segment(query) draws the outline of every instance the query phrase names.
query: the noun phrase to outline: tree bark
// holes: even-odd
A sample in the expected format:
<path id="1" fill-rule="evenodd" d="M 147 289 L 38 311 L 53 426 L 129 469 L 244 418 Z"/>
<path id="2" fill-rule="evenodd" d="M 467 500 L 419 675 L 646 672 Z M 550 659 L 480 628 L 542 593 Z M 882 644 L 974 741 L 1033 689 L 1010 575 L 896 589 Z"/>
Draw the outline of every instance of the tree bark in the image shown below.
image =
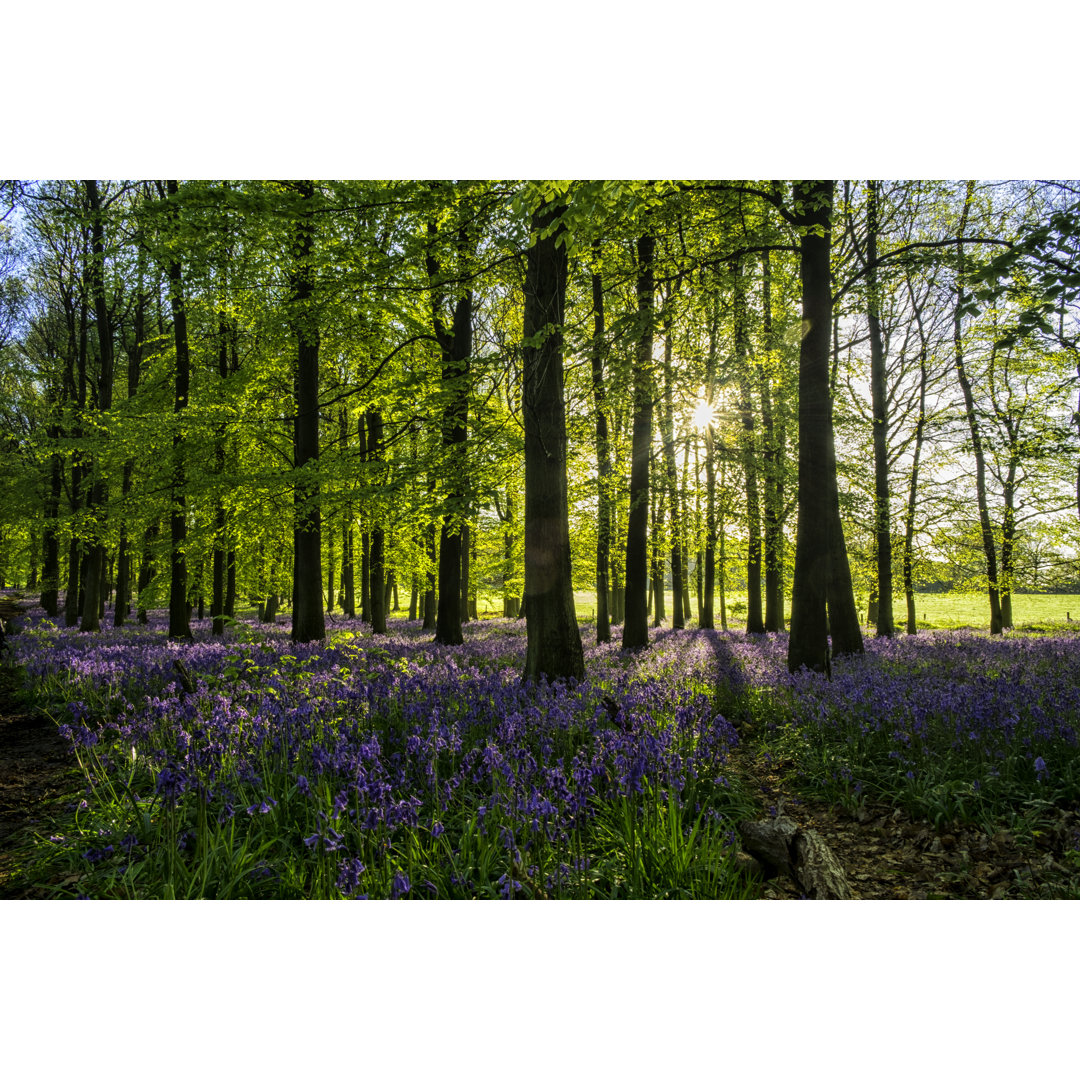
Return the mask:
<path id="1" fill-rule="evenodd" d="M 734 336 L 736 365 L 740 395 L 740 409 L 742 425 L 740 445 L 746 493 L 748 540 L 746 569 L 747 583 L 747 633 L 765 633 L 762 609 L 761 590 L 762 552 L 761 543 L 761 520 L 755 440 L 755 429 L 750 386 L 749 363 L 749 331 L 744 280 L 740 261 L 735 261 L 732 266 L 734 285 Z"/>
<path id="2" fill-rule="evenodd" d="M 985 458 L 970 380 L 966 371 L 962 332 L 962 312 L 965 296 L 963 284 L 964 261 L 963 244 L 957 243 L 957 270 L 956 301 L 953 320 L 954 340 L 954 362 L 964 399 L 976 465 L 976 484 L 981 533 L 987 569 L 991 635 L 1000 635 L 1002 631 L 1002 615 L 1000 605 L 997 559 L 987 500 L 985 473 Z M 965 200 L 959 224 L 958 235 L 963 236 L 966 227 L 976 181 L 968 181 Z"/>
<path id="3" fill-rule="evenodd" d="M 386 634 L 386 600 L 384 584 L 384 531 L 376 509 L 371 536 L 370 565 L 371 621 L 373 634 Z M 370 410 L 367 415 L 368 445 L 368 459 L 378 470 L 382 460 L 383 448 L 383 421 L 380 411 Z"/>
<path id="4" fill-rule="evenodd" d="M 638 649 L 648 646 L 648 619 L 647 608 L 649 583 L 648 564 L 649 474 L 652 434 L 653 392 L 652 365 L 654 284 L 653 262 L 655 238 L 647 232 L 637 240 L 638 271 L 637 276 L 638 323 L 637 345 L 633 374 L 634 409 L 632 427 L 630 503 L 627 531 L 624 622 L 622 644 L 623 649 Z"/>
<path id="5" fill-rule="evenodd" d="M 803 667 L 824 672 L 829 666 L 829 616 L 836 653 L 862 652 L 862 641 L 840 521 L 829 380 L 830 334 L 832 315 L 830 252 L 833 181 L 807 181 L 795 183 L 796 215 L 800 230 L 800 273 L 803 297 L 803 335 L 800 349 L 799 422 L 798 519 L 788 666 L 793 673 Z"/>
<path id="6" fill-rule="evenodd" d="M 313 181 L 305 180 L 295 184 L 300 198 L 295 234 L 292 279 L 292 320 L 297 342 L 296 362 L 294 368 L 294 468 L 296 472 L 294 499 L 294 543 L 292 640 L 296 642 L 322 641 L 326 637 L 322 590 L 320 486 L 318 470 L 319 450 L 319 415 L 318 402 L 320 331 L 315 303 L 315 272 L 313 262 L 315 222 L 313 204 L 315 194 Z"/>
<path id="7" fill-rule="evenodd" d="M 179 254 L 174 254 L 166 261 L 175 350 L 174 419 L 170 489 L 170 570 L 169 637 L 173 639 L 190 639 L 187 564 L 186 560 L 187 520 L 185 481 L 185 447 L 181 424 L 188 402 L 190 383 L 190 359 L 182 269 Z M 166 185 L 169 227 L 168 240 L 175 246 L 179 241 L 179 209 L 177 205 L 178 182 L 170 179 Z"/>
<path id="8" fill-rule="evenodd" d="M 870 381 L 872 402 L 875 494 L 874 532 L 877 560 L 877 588 L 878 600 L 876 630 L 878 637 L 892 637 L 894 632 L 892 556 L 888 448 L 888 425 L 884 339 L 880 320 L 881 296 L 876 266 L 878 255 L 877 241 L 879 210 L 877 182 L 870 180 L 868 186 L 866 255 L 867 261 L 868 303 L 867 312 L 869 330 L 871 361 Z"/>
<path id="9" fill-rule="evenodd" d="M 435 641 L 440 644 L 457 645 L 463 644 L 461 586 L 462 552 L 462 526 L 466 518 L 465 505 L 468 501 L 466 460 L 470 361 L 472 349 L 472 291 L 464 288 L 457 297 L 449 330 L 445 325 L 442 314 L 442 269 L 433 245 L 439 230 L 434 221 L 428 223 L 428 233 L 431 243 L 426 259 L 433 330 L 440 347 L 442 387 L 445 401 L 441 422 L 446 465 L 446 490 L 439 542 L 437 616 L 435 624 Z M 469 239 L 463 226 L 458 233 L 458 251 L 464 259 Z"/>
<path id="10" fill-rule="evenodd" d="M 598 509 L 596 590 L 597 594 L 596 639 L 598 644 L 610 641 L 611 615 L 609 609 L 609 559 L 611 536 L 611 460 L 605 399 L 603 341 L 605 330 L 604 300 L 601 273 L 595 272 L 591 277 L 594 321 L 592 348 L 592 382 L 596 418 L 595 441 L 597 460 Z M 599 258 L 598 243 L 594 249 L 594 258 Z"/>
<path id="11" fill-rule="evenodd" d="M 662 417 L 663 451 L 667 477 L 670 531 L 670 553 L 673 600 L 672 629 L 684 629 L 687 612 L 684 608 L 684 569 L 681 545 L 681 529 L 678 476 L 674 438 L 674 391 L 672 318 L 665 312 L 664 323 L 664 407 Z"/>
<path id="12" fill-rule="evenodd" d="M 559 205 L 549 202 L 538 207 L 532 217 L 533 239 L 526 256 L 522 407 L 525 449 L 525 597 L 527 643 L 523 679 L 584 678 L 584 658 L 573 598 L 567 493 L 566 437 L 562 337 L 568 260 Z"/>
<path id="13" fill-rule="evenodd" d="M 758 367 L 764 443 L 763 459 L 765 488 L 764 514 L 765 609 L 764 632 L 776 632 L 784 629 L 782 585 L 783 551 L 782 511 L 783 497 L 782 463 L 781 459 L 782 439 L 774 416 L 771 371 L 777 360 L 772 318 L 771 265 L 770 256 L 767 249 L 762 255 L 763 291 L 763 333 L 766 358 Z"/>
<path id="14" fill-rule="evenodd" d="M 907 620 L 906 632 L 910 635 L 917 635 L 917 621 L 913 577 L 913 550 L 920 460 L 926 425 L 926 406 L 928 345 L 922 319 L 921 307 L 916 301 L 909 276 L 907 282 L 920 337 L 920 355 L 919 407 L 916 427 L 905 523 L 903 570 Z"/>
<path id="15" fill-rule="evenodd" d="M 104 284 L 104 263 L 105 259 L 103 214 L 96 180 L 85 180 L 84 184 L 91 215 L 92 255 L 89 261 L 88 276 L 94 304 L 100 363 L 97 408 L 101 414 L 111 410 L 114 367 L 114 350 L 113 333 Z M 80 631 L 88 632 L 100 630 L 103 570 L 107 559 L 103 532 L 105 510 L 108 499 L 108 487 L 104 472 L 104 465 L 99 455 L 92 465 L 92 483 L 87 499 L 87 509 L 93 511 L 95 536 L 88 549 L 87 592 L 83 599 Z"/>

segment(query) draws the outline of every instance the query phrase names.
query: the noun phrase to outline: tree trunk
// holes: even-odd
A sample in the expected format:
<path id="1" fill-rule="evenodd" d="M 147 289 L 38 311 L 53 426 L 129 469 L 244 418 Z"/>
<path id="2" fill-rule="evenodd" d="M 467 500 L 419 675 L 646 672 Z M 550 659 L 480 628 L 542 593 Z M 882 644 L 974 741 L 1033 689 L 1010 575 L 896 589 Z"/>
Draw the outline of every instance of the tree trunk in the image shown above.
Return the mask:
<path id="1" fill-rule="evenodd" d="M 875 622 L 878 637 L 891 637 L 894 633 L 892 565 L 888 447 L 888 426 L 884 340 L 880 321 L 881 299 L 877 272 L 878 184 L 871 180 L 868 184 L 867 229 L 867 245 L 868 318 L 871 360 L 870 380 L 872 401 L 875 492 L 874 534 L 876 546 L 878 610 Z"/>
<path id="2" fill-rule="evenodd" d="M 597 458 L 598 509 L 596 590 L 597 594 L 596 639 L 598 644 L 610 641 L 609 582 L 609 559 L 611 535 L 611 462 L 605 401 L 606 389 L 604 384 L 603 343 L 605 320 L 601 273 L 592 273 L 592 290 L 594 321 L 592 348 L 592 379 L 594 403 L 596 414 L 595 442 Z M 599 243 L 594 248 L 594 258 L 599 258 Z"/>
<path id="3" fill-rule="evenodd" d="M 188 578 L 186 558 L 187 522 L 185 483 L 185 451 L 181 420 L 188 403 L 190 376 L 190 361 L 185 302 L 183 294 L 182 269 L 178 254 L 168 260 L 167 270 L 170 286 L 169 295 L 172 314 L 176 357 L 175 380 L 173 454 L 171 481 L 171 505 L 170 516 L 171 566 L 169 614 L 169 638 L 174 639 L 191 639 L 187 590 Z M 174 204 L 178 191 L 178 182 L 170 179 L 167 183 L 168 199 L 173 200 L 169 215 L 171 226 L 169 238 L 174 245 L 178 242 L 179 208 Z"/>
<path id="4" fill-rule="evenodd" d="M 800 273 L 803 297 L 803 333 L 800 351 L 799 398 L 799 460 L 798 519 L 788 666 L 792 673 L 804 666 L 821 672 L 829 667 L 829 617 L 830 613 L 836 653 L 862 651 L 862 640 L 840 523 L 829 380 L 830 335 L 832 312 L 830 251 L 833 181 L 796 182 L 796 215 L 803 232 L 800 241 Z"/>
<path id="5" fill-rule="evenodd" d="M 440 347 L 442 367 L 442 384 L 446 402 L 442 418 L 442 442 L 446 452 L 448 476 L 447 491 L 440 533 L 439 557 L 438 611 L 435 629 L 435 642 L 457 646 L 463 643 L 461 589 L 462 545 L 462 526 L 465 519 L 464 504 L 468 501 L 466 453 L 470 362 L 472 347 L 472 292 L 466 288 L 458 297 L 454 307 L 451 329 L 447 329 L 441 314 L 441 267 L 431 249 L 425 259 L 431 291 L 431 308 L 434 333 Z M 465 230 L 459 230 L 458 248 L 463 255 L 468 243 Z M 439 231 L 434 223 L 429 223 L 428 232 L 433 239 Z"/>
<path id="6" fill-rule="evenodd" d="M 384 576 L 384 531 L 376 509 L 371 536 L 370 565 L 371 621 L 373 634 L 386 634 L 386 602 Z M 368 459 L 379 471 L 383 450 L 383 420 L 380 412 L 373 410 L 367 413 L 368 445 Z"/>
<path id="7" fill-rule="evenodd" d="M 323 640 L 326 636 L 322 591 L 320 486 L 318 470 L 319 448 L 319 415 L 318 402 L 320 334 L 315 303 L 315 275 L 313 256 L 315 222 L 313 209 L 314 183 L 309 180 L 297 182 L 296 189 L 302 199 L 296 228 L 292 282 L 292 313 L 297 342 L 297 357 L 294 369 L 294 466 L 297 476 L 294 498 L 294 543 L 292 640 L 296 642 Z"/>
<path id="8" fill-rule="evenodd" d="M 957 269 L 956 302 L 953 321 L 954 339 L 954 361 L 963 395 L 976 465 L 976 484 L 981 532 L 987 568 L 991 636 L 1002 634 L 1002 616 L 1000 604 L 997 559 L 986 494 L 985 459 L 970 379 L 966 373 L 962 333 L 962 310 L 965 299 L 963 283 L 964 262 L 963 245 L 957 243 Z M 966 227 L 975 185 L 975 181 L 968 181 L 965 200 L 960 220 L 958 235 L 963 236 Z"/>
<path id="9" fill-rule="evenodd" d="M 764 362 L 758 365 L 759 382 L 764 440 L 764 532 L 765 600 L 764 628 L 766 632 L 776 632 L 784 629 L 782 585 L 783 552 L 782 509 L 782 471 L 781 452 L 782 442 L 774 416 L 771 371 L 778 361 L 772 319 L 770 254 L 766 249 L 762 256 L 763 288 L 763 332 L 766 355 Z"/>
<path id="10" fill-rule="evenodd" d="M 460 603 L 461 619 L 463 623 L 469 621 L 470 617 L 469 608 L 470 582 L 470 542 L 472 531 L 469 525 L 466 521 L 461 527 L 461 557 L 460 580 Z"/>
<path id="11" fill-rule="evenodd" d="M 914 636 L 917 632 L 917 622 L 913 578 L 913 548 L 920 460 L 926 425 L 926 396 L 928 377 L 927 366 L 928 346 L 921 314 L 921 308 L 916 301 L 909 276 L 907 282 L 920 337 L 920 361 L 919 407 L 905 521 L 905 534 L 903 568 L 907 621 L 907 633 Z"/>
<path id="12" fill-rule="evenodd" d="M 536 209 L 532 221 L 533 240 L 527 252 L 524 295 L 522 408 L 525 450 L 525 594 L 527 645 L 523 679 L 585 678 L 583 652 L 574 605 L 570 550 L 562 338 L 568 258 L 562 235 L 561 208 L 549 202 Z"/>
<path id="13" fill-rule="evenodd" d="M 144 594 L 149 587 L 156 575 L 153 554 L 153 549 L 158 537 L 160 529 L 159 523 L 155 521 L 146 528 L 143 537 L 143 543 L 139 574 L 137 584 L 139 595 L 137 614 L 138 622 L 144 626 L 148 621 L 148 614 Z"/>
<path id="14" fill-rule="evenodd" d="M 652 371 L 654 280 L 653 263 L 655 238 L 647 232 L 637 242 L 638 269 L 637 278 L 638 317 L 636 354 L 633 372 L 634 407 L 632 433 L 629 516 L 627 530 L 625 586 L 625 611 L 622 644 L 623 649 L 636 649 L 648 646 L 648 581 L 649 468 L 652 438 L 653 388 Z"/>
<path id="15" fill-rule="evenodd" d="M 747 633 L 765 633 L 762 608 L 761 589 L 762 566 L 761 521 L 755 440 L 755 430 L 749 374 L 749 329 L 746 302 L 746 293 L 741 263 L 737 261 L 732 264 L 734 284 L 734 336 L 736 367 L 738 374 L 742 426 L 740 444 L 745 483 L 748 536 L 746 571 L 747 583 Z"/>
<path id="16" fill-rule="evenodd" d="M 88 268 L 89 282 L 94 304 L 100 361 L 97 408 L 101 414 L 111 410 L 114 361 L 113 333 L 104 284 L 104 265 L 105 257 L 103 216 L 96 180 L 86 180 L 84 184 L 91 213 L 92 253 Z M 86 504 L 95 519 L 95 536 L 88 549 L 87 595 L 83 598 L 80 631 L 88 632 L 100 630 L 103 573 L 106 557 L 104 537 L 104 513 L 108 498 L 108 488 L 104 473 L 104 465 L 99 456 L 91 465 L 92 482 Z"/>
<path id="17" fill-rule="evenodd" d="M 63 487 L 63 457 L 55 452 L 50 455 L 49 474 L 49 486 L 44 508 L 45 520 L 43 535 L 43 563 L 40 603 L 45 612 L 55 618 L 59 610 L 60 555 L 58 538 L 56 533 Z M 56 447 L 62 430 L 58 420 L 50 424 L 48 431 L 50 443 Z M 58 409 L 57 402 L 51 402 L 51 408 Z"/>
<path id="18" fill-rule="evenodd" d="M 681 629 L 685 628 L 684 589 L 684 571 L 681 544 L 681 529 L 678 476 L 674 439 L 674 410 L 673 337 L 670 317 L 665 314 L 664 325 L 664 408 L 662 418 L 663 451 L 667 477 L 667 496 L 669 501 L 670 549 L 673 600 L 672 629 Z"/>
<path id="19" fill-rule="evenodd" d="M 436 626 L 436 571 L 437 567 L 435 541 L 435 525 L 432 521 L 427 528 L 427 550 L 429 565 L 429 569 L 427 573 L 427 588 L 423 596 L 422 629 L 427 630 L 434 630 Z"/>
<path id="20" fill-rule="evenodd" d="M 665 575 L 663 548 L 664 489 L 662 484 L 653 485 L 650 479 L 650 486 L 657 494 L 651 505 L 650 556 L 650 571 L 653 618 L 652 627 L 659 627 L 666 618 Z"/>

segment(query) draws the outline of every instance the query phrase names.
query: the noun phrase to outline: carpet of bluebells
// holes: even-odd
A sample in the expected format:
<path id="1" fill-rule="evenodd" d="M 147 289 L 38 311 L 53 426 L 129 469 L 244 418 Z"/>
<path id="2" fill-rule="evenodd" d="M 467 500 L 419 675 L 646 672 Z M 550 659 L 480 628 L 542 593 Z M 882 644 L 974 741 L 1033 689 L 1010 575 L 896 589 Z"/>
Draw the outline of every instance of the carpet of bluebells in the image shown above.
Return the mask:
<path id="1" fill-rule="evenodd" d="M 737 734 L 714 708 L 715 643 L 702 634 L 673 639 L 672 647 L 627 659 L 615 645 L 591 650 L 589 682 L 524 686 L 524 624 L 499 620 L 469 625 L 463 648 L 437 647 L 417 623 L 400 623 L 391 634 L 377 638 L 359 624 L 340 623 L 327 644 L 293 645 L 286 630 L 237 624 L 224 641 L 197 632 L 193 644 L 166 641 L 164 614 L 149 623 L 86 636 L 37 618 L 14 640 L 31 689 L 59 723 L 88 780 L 72 835 L 51 837 L 53 845 L 77 850 L 86 868 L 76 891 L 83 895 L 391 897 L 729 895 L 740 891 L 731 862 L 734 818 L 726 763 Z M 191 674 L 195 693 L 185 693 L 175 660 Z M 729 651 L 724 660 L 736 678 L 739 660 Z"/>
<path id="2" fill-rule="evenodd" d="M 357 622 L 338 620 L 326 644 L 295 645 L 286 629 L 238 623 L 217 640 L 198 622 L 193 643 L 167 642 L 164 617 L 90 636 L 58 628 L 36 608 L 11 644 L 36 701 L 56 719 L 83 771 L 87 785 L 64 833 L 41 839 L 46 863 L 78 868 L 58 894 L 97 897 L 465 898 L 726 897 L 753 894 L 733 858 L 736 821 L 756 811 L 731 762 L 742 731 L 761 752 L 793 758 L 807 788 L 839 801 L 871 798 L 900 804 L 935 821 L 1001 816 L 1033 802 L 1075 804 L 1080 788 L 1076 727 L 1080 714 L 1080 642 L 1072 638 L 1002 638 L 955 631 L 868 642 L 864 656 L 836 660 L 832 677 L 786 671 L 786 635 L 750 636 L 736 632 L 653 630 L 649 650 L 627 655 L 615 644 L 586 647 L 586 681 L 523 686 L 524 623 L 498 619 L 466 625 L 463 647 L 435 646 L 417 623 L 398 622 L 381 638 Z M 176 660 L 190 673 L 195 692 L 184 691 Z"/>

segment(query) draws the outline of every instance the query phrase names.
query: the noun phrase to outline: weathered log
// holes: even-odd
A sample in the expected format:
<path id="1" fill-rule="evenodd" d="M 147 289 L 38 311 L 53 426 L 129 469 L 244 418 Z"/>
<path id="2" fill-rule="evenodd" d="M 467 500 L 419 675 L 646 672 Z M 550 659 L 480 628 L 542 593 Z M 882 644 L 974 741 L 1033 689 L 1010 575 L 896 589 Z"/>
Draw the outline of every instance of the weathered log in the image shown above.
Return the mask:
<path id="1" fill-rule="evenodd" d="M 842 867 L 824 841 L 814 830 L 802 829 L 787 817 L 777 816 L 777 818 L 740 822 L 738 828 L 745 851 L 760 862 L 778 873 L 785 873 L 810 899 L 851 899 L 851 893 Z"/>
<path id="2" fill-rule="evenodd" d="M 770 819 L 740 822 L 738 828 L 742 841 L 744 850 L 776 873 L 783 873 L 793 877 L 791 847 L 798 830 L 794 823 L 786 817 L 780 816 Z"/>
<path id="3" fill-rule="evenodd" d="M 816 831 L 808 829 L 798 829 L 792 846 L 796 879 L 810 899 L 851 899 L 851 892 L 842 867 L 823 839 Z"/>

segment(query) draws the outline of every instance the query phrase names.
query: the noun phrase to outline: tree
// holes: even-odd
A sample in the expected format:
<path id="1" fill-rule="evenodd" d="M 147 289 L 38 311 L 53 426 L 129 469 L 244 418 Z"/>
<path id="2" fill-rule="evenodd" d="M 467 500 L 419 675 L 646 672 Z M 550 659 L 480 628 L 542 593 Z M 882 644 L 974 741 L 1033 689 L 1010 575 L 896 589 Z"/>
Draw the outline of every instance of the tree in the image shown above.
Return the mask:
<path id="1" fill-rule="evenodd" d="M 326 638 L 322 596 L 320 484 L 317 470 L 319 455 L 319 326 L 315 295 L 314 245 L 315 227 L 315 184 L 311 181 L 300 181 L 293 187 L 300 200 L 295 209 L 295 234 L 291 275 L 291 319 L 296 339 L 296 359 L 294 369 L 294 468 L 296 472 L 294 503 L 294 602 L 292 641 L 305 642 Z"/>
<path id="2" fill-rule="evenodd" d="M 804 666 L 817 671 L 828 671 L 830 618 L 833 650 L 837 655 L 859 652 L 863 649 L 839 511 L 829 372 L 832 303 L 830 257 L 831 221 L 834 185 L 832 181 L 796 182 L 794 222 L 800 231 L 800 273 L 803 303 L 803 331 L 799 367 L 799 428 L 798 515 L 788 667 L 793 672 Z"/>
<path id="3" fill-rule="evenodd" d="M 649 470 L 652 438 L 653 390 L 652 371 L 655 239 L 651 233 L 646 232 L 637 239 L 637 288 L 638 322 L 636 330 L 637 345 L 633 371 L 633 410 L 631 463 L 629 497 L 630 503 L 627 530 L 625 587 L 626 593 L 622 648 L 636 649 L 648 646 L 648 616 L 647 612 L 648 560 Z"/>
<path id="4" fill-rule="evenodd" d="M 564 196 L 556 192 L 543 198 L 532 214 L 532 239 L 527 251 L 524 293 L 522 413 L 525 432 L 525 594 L 527 645 L 524 678 L 529 681 L 556 677 L 584 678 L 584 658 L 574 606 L 567 495 L 566 435 L 562 343 L 568 258 L 562 217 Z"/>

